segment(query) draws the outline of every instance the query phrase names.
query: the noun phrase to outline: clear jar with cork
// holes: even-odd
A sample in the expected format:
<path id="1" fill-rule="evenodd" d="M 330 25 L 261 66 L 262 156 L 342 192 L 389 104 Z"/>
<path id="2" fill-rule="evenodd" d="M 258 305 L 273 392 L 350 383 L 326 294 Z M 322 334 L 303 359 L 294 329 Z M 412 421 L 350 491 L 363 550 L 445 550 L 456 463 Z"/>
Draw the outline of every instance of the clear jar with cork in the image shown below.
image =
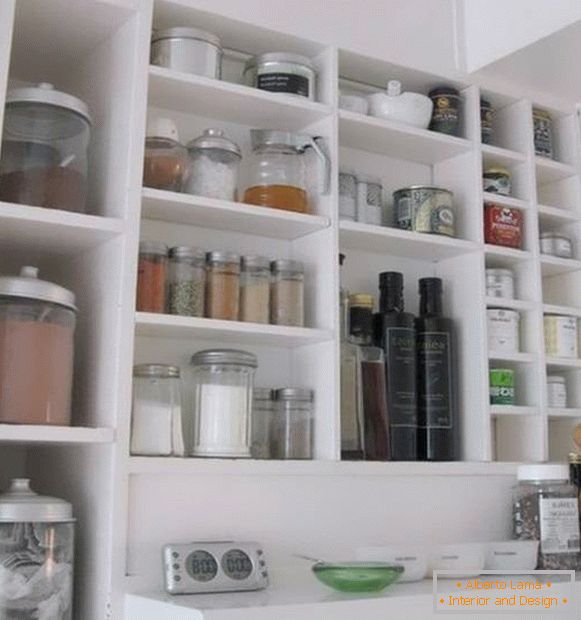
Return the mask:
<path id="1" fill-rule="evenodd" d="M 206 317 L 215 319 L 235 321 L 239 319 L 240 275 L 240 256 L 234 253 L 225 251 L 211 251 L 207 255 L 206 304 Z"/>
<path id="2" fill-rule="evenodd" d="M 304 266 L 300 261 L 284 259 L 279 259 L 271 263 L 272 278 L 271 291 L 271 323 L 277 325 L 296 326 L 300 327 L 304 326 Z"/>
<path id="3" fill-rule="evenodd" d="M 240 320 L 246 322 L 265 323 L 269 323 L 270 297 L 270 262 L 268 258 L 260 256 L 243 256 L 241 262 L 240 291 Z"/>

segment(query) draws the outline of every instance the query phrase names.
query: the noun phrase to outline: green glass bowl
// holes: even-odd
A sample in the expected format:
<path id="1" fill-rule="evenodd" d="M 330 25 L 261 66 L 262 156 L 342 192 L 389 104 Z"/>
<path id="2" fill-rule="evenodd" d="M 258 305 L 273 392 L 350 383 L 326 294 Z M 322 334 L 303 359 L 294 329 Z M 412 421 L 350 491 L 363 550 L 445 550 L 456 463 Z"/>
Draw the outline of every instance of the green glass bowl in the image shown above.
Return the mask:
<path id="1" fill-rule="evenodd" d="M 402 566 L 377 562 L 353 562 L 335 563 L 319 562 L 313 565 L 312 569 L 317 579 L 322 583 L 340 592 L 353 593 L 368 593 L 382 591 L 397 580 L 405 570 Z"/>

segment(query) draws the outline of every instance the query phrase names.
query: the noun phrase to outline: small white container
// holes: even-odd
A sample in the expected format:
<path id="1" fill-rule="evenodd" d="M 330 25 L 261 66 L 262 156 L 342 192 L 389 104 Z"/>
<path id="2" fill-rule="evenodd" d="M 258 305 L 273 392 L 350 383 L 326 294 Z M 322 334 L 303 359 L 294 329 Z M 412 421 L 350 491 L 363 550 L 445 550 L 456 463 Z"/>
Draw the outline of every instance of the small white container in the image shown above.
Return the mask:
<path id="1" fill-rule="evenodd" d="M 426 551 L 420 547 L 411 545 L 398 544 L 394 545 L 366 547 L 361 548 L 356 551 L 356 559 L 359 561 L 375 561 L 391 563 L 403 566 L 404 572 L 398 581 L 401 582 L 414 582 L 423 580 L 426 576 L 428 569 L 428 555 Z"/>
<path id="2" fill-rule="evenodd" d="M 486 270 L 486 296 L 491 297 L 513 299 L 515 294 L 514 291 L 514 275 L 511 269 L 491 268 Z"/>
<path id="3" fill-rule="evenodd" d="M 576 317 L 556 315 L 544 315 L 545 350 L 547 355 L 551 357 L 574 358 L 578 358 L 577 318 Z"/>
<path id="4" fill-rule="evenodd" d="M 369 108 L 369 101 L 363 96 L 351 94 L 347 94 L 339 93 L 339 108 L 352 112 L 367 115 Z"/>
<path id="5" fill-rule="evenodd" d="M 548 406 L 552 408 L 567 408 L 567 390 L 566 379 L 564 376 L 556 375 L 549 375 L 547 378 L 547 394 Z"/>
<path id="6" fill-rule="evenodd" d="M 524 540 L 520 541 L 507 541 L 486 543 L 486 547 L 485 570 L 514 570 L 531 571 L 536 568 L 538 557 L 538 551 L 539 541 L 533 540 Z"/>
<path id="7" fill-rule="evenodd" d="M 343 220 L 355 221 L 357 213 L 357 177 L 355 173 L 351 171 L 345 170 L 339 172 L 339 217 Z"/>
<path id="8" fill-rule="evenodd" d="M 500 308 L 489 308 L 487 311 L 488 339 L 488 345 L 489 351 L 499 353 L 518 353 L 520 349 L 519 327 L 520 321 L 520 316 L 518 312 L 513 310 Z"/>
<path id="9" fill-rule="evenodd" d="M 438 545 L 431 550 L 429 558 L 429 568 L 431 573 L 436 570 L 441 571 L 451 571 L 443 575 L 438 575 L 442 578 L 462 578 L 475 577 L 480 575 L 485 565 L 485 545 L 481 543 L 460 543 L 452 544 Z"/>
<path id="10" fill-rule="evenodd" d="M 369 114 L 376 117 L 416 127 L 425 129 L 429 126 L 433 108 L 433 103 L 431 99 L 423 94 L 411 92 L 402 92 L 402 84 L 396 80 L 389 80 L 385 93 L 376 93 L 368 96 L 369 106 Z"/>
<path id="11" fill-rule="evenodd" d="M 563 258 L 573 258 L 573 248 L 571 239 L 567 236 L 551 232 L 547 232 L 540 235 L 540 250 L 542 254 L 555 256 Z"/>
<path id="12" fill-rule="evenodd" d="M 375 177 L 364 175 L 358 175 L 357 180 L 357 221 L 363 223 L 379 226 L 383 224 L 383 189 L 381 179 Z"/>

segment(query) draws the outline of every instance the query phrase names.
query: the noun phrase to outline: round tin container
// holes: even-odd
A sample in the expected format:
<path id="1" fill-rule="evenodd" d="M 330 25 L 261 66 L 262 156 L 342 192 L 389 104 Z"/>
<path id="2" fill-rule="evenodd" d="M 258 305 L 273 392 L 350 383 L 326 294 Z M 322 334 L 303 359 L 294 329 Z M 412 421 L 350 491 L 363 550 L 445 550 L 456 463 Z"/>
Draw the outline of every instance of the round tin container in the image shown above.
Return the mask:
<path id="1" fill-rule="evenodd" d="M 406 230 L 427 233 L 446 235 L 451 237 L 455 236 L 455 218 L 453 204 L 453 193 L 445 189 L 434 187 L 418 185 L 400 189 L 393 193 L 395 220 L 396 227 Z"/>
<path id="2" fill-rule="evenodd" d="M 490 369 L 489 374 L 490 405 L 515 405 L 515 372 L 511 369 L 498 369 Z"/>
<path id="3" fill-rule="evenodd" d="M 552 232 L 547 232 L 540 235 L 540 250 L 542 254 L 551 255 L 566 258 L 572 258 L 573 254 L 572 242 L 570 238 L 563 235 Z"/>
<path id="4" fill-rule="evenodd" d="M 545 350 L 547 355 L 551 357 L 574 358 L 578 358 L 577 320 L 575 317 L 558 315 L 544 315 Z"/>
<path id="5" fill-rule="evenodd" d="M 483 191 L 509 196 L 511 193 L 511 178 L 510 173 L 507 169 L 500 167 L 490 167 L 483 172 Z"/>
<path id="6" fill-rule="evenodd" d="M 311 100 L 315 100 L 316 80 L 316 74 L 314 66 L 309 58 L 298 54 L 273 52 L 263 54 L 250 58 L 246 63 L 244 71 L 244 78 L 245 84 L 263 90 L 301 96 Z"/>
<path id="7" fill-rule="evenodd" d="M 513 273 L 510 269 L 494 268 L 490 268 L 485 271 L 486 277 L 486 295 L 489 297 L 493 297 L 510 299 L 514 299 L 514 277 Z"/>
<path id="8" fill-rule="evenodd" d="M 533 108 L 534 147 L 536 155 L 552 158 L 554 158 L 552 128 L 552 120 L 550 114 L 543 110 L 537 108 Z"/>
<path id="9" fill-rule="evenodd" d="M 497 353 L 518 353 L 520 348 L 519 330 L 520 316 L 518 312 L 513 310 L 501 308 L 490 308 L 486 310 L 487 315 L 488 335 L 488 345 L 489 351 Z"/>
<path id="10" fill-rule="evenodd" d="M 519 249 L 522 247 L 523 233 L 523 215 L 520 209 L 506 207 L 492 203 L 485 203 L 484 210 L 485 242 L 491 244 L 515 248 Z"/>
<path id="11" fill-rule="evenodd" d="M 449 86 L 441 86 L 430 91 L 428 96 L 433 101 L 433 107 L 432 116 L 429 128 L 431 130 L 450 135 L 458 136 L 460 132 L 460 114 L 461 98 L 458 90 Z"/>
<path id="12" fill-rule="evenodd" d="M 567 388 L 565 376 L 555 375 L 549 375 L 547 378 L 547 396 L 548 406 L 552 408 L 567 408 Z"/>

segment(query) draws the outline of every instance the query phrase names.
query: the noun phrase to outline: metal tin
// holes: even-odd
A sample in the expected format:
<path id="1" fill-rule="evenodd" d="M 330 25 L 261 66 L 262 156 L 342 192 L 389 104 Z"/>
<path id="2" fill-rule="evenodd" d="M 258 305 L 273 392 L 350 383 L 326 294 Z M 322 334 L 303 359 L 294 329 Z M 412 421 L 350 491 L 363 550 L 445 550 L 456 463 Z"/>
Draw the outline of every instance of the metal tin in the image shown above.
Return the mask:
<path id="1" fill-rule="evenodd" d="M 548 406 L 552 408 L 567 408 L 567 392 L 566 377 L 559 375 L 549 375 L 547 378 L 547 398 Z"/>
<path id="2" fill-rule="evenodd" d="M 247 61 L 244 71 L 244 80 L 247 85 L 263 90 L 301 96 L 311 100 L 315 100 L 316 80 L 316 72 L 313 64 L 309 58 L 298 54 L 273 52 L 263 54 L 251 58 Z"/>
<path id="3" fill-rule="evenodd" d="M 493 126 L 492 122 L 494 113 L 494 109 L 489 101 L 481 97 L 480 102 L 481 137 L 482 144 L 491 144 L 493 140 Z"/>
<path id="4" fill-rule="evenodd" d="M 71 291 L 53 283 L 38 279 L 38 267 L 24 266 L 21 270 L 19 276 L 10 276 L 0 277 L 0 297 L 24 298 L 57 304 L 71 309 L 77 311 L 75 303 L 75 294 Z"/>
<path id="5" fill-rule="evenodd" d="M 577 318 L 571 316 L 553 315 L 544 315 L 544 322 L 545 349 L 547 356 L 553 357 L 570 358 L 578 358 Z"/>
<path id="6" fill-rule="evenodd" d="M 535 155 L 552 158 L 554 157 L 552 127 L 552 120 L 550 114 L 546 111 L 537 108 L 533 108 L 534 149 L 535 148 Z"/>
<path id="7" fill-rule="evenodd" d="M 511 177 L 510 173 L 507 169 L 500 167 L 490 167 L 483 172 L 483 191 L 509 196 L 511 193 Z"/>
<path id="8" fill-rule="evenodd" d="M 522 245 L 523 231 L 523 216 L 520 210 L 490 203 L 485 203 L 484 207 L 485 231 L 485 242 L 492 244 L 520 249 Z"/>
<path id="9" fill-rule="evenodd" d="M 540 250 L 542 254 L 551 255 L 566 258 L 572 258 L 573 252 L 572 242 L 570 238 L 564 235 L 552 232 L 545 232 L 540 235 Z"/>
<path id="10" fill-rule="evenodd" d="M 489 351 L 496 353 L 518 353 L 520 349 L 519 327 L 520 321 L 520 316 L 518 312 L 513 310 L 501 308 L 488 308 L 486 312 L 487 316 L 488 336 L 488 345 Z"/>
<path id="11" fill-rule="evenodd" d="M 498 368 L 489 370 L 489 376 L 490 404 L 495 405 L 515 405 L 515 372 L 511 369 L 505 369 Z"/>
<path id="12" fill-rule="evenodd" d="M 446 86 L 441 86 L 430 91 L 428 95 L 433 103 L 433 107 L 432 116 L 429 128 L 434 131 L 451 135 L 458 136 L 460 132 L 460 114 L 461 98 L 458 90 L 452 87 Z"/>
<path id="13" fill-rule="evenodd" d="M 490 268 L 485 271 L 486 277 L 486 295 L 489 297 L 493 297 L 510 299 L 514 299 L 514 274 L 510 269 Z"/>
<path id="14" fill-rule="evenodd" d="M 418 185 L 400 189 L 393 193 L 395 220 L 397 228 L 419 232 L 445 235 L 455 237 L 455 218 L 453 204 L 453 193 L 445 189 L 434 187 Z"/>

